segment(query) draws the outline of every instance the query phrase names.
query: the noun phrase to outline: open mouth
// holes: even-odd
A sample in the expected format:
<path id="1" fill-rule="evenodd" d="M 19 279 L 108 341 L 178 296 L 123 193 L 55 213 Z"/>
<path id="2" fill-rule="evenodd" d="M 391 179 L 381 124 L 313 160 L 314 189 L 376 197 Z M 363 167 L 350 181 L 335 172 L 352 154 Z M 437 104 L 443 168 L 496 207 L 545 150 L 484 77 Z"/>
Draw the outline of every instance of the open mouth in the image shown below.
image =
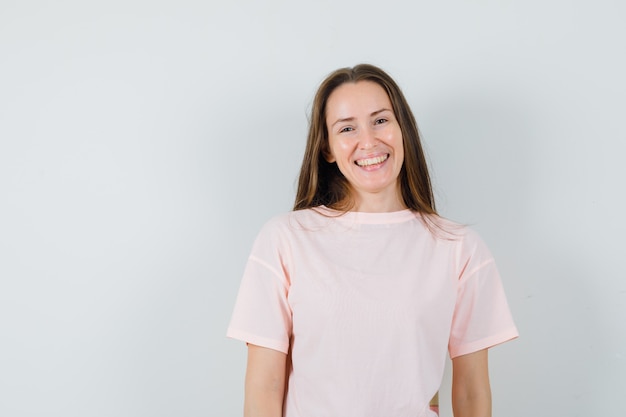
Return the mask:
<path id="1" fill-rule="evenodd" d="M 385 154 L 380 156 L 370 158 L 355 160 L 355 164 L 361 167 L 365 167 L 380 164 L 387 160 L 389 156 L 389 154 Z"/>

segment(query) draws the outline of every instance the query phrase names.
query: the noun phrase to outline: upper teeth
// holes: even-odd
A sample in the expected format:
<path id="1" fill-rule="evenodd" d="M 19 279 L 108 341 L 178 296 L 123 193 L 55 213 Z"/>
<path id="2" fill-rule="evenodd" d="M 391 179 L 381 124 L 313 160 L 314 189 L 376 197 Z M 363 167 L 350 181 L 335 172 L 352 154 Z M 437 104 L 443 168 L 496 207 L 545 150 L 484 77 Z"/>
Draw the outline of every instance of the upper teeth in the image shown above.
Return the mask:
<path id="1" fill-rule="evenodd" d="M 388 154 L 386 154 L 381 156 L 365 159 L 357 160 L 356 163 L 359 166 L 368 166 L 382 163 L 384 161 L 388 158 Z"/>

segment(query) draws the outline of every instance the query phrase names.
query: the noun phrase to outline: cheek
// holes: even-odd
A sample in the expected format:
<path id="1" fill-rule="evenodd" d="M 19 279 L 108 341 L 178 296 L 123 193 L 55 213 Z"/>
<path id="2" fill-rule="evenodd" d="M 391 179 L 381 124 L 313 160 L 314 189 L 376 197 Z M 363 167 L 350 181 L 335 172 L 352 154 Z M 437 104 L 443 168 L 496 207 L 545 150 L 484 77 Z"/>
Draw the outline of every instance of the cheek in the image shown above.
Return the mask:
<path id="1" fill-rule="evenodd" d="M 339 158 L 349 156 L 352 152 L 354 145 L 351 140 L 342 140 L 338 139 L 330 142 L 331 151 L 335 158 Z"/>
<path id="2" fill-rule="evenodd" d="M 394 132 L 390 135 L 390 144 L 391 142 L 398 153 L 403 152 L 404 147 L 403 138 L 401 133 L 398 128 L 398 130 Z"/>

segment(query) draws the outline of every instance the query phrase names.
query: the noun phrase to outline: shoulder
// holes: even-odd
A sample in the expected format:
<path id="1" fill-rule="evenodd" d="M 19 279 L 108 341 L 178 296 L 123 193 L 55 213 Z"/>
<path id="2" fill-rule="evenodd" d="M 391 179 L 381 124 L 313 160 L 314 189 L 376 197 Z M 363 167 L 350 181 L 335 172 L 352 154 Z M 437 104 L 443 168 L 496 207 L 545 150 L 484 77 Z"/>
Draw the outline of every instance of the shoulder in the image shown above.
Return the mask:
<path id="1" fill-rule="evenodd" d="M 265 222 L 261 228 L 259 234 L 259 238 L 281 239 L 302 231 L 315 230 L 323 226 L 328 220 L 321 212 L 315 209 L 303 209 L 276 215 Z"/>
<path id="2" fill-rule="evenodd" d="M 475 230 L 467 226 L 464 226 L 463 229 L 462 241 L 461 245 L 462 247 L 462 251 L 468 256 L 485 260 L 489 260 L 492 259 L 492 256 L 487 245 L 479 233 Z"/>
<path id="3" fill-rule="evenodd" d="M 273 263 L 289 270 L 293 267 L 293 254 L 295 249 L 302 246 L 303 238 L 307 231 L 314 230 L 315 224 L 320 221 L 318 217 L 323 217 L 312 210 L 307 209 L 290 212 L 277 215 L 267 220 L 261 228 L 254 242 L 250 256 L 268 263 Z"/>
<path id="4" fill-rule="evenodd" d="M 493 259 L 490 251 L 480 234 L 470 226 L 463 224 L 438 216 L 428 216 L 422 220 L 425 226 L 429 229 L 435 240 L 444 245 L 450 245 L 457 254 L 457 258 L 458 262 L 464 263 L 470 260 L 479 261 L 488 261 Z"/>
<path id="5" fill-rule="evenodd" d="M 422 217 L 422 222 L 432 233 L 435 238 L 452 241 L 460 245 L 467 246 L 483 245 L 484 243 L 479 233 L 471 227 L 440 216 L 427 215 Z"/>
<path id="6" fill-rule="evenodd" d="M 299 229 L 306 226 L 319 224 L 325 218 L 321 211 L 314 209 L 302 209 L 278 214 L 266 221 L 261 230 Z"/>

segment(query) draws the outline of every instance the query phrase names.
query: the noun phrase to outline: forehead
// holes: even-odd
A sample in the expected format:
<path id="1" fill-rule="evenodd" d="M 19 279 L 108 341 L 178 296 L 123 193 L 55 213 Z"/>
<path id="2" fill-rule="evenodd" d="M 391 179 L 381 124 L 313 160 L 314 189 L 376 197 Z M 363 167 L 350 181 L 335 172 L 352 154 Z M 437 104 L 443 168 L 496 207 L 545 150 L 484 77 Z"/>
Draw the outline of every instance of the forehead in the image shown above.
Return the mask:
<path id="1" fill-rule="evenodd" d="M 327 119 L 333 117 L 353 117 L 357 116 L 361 113 L 369 114 L 382 109 L 393 109 L 389 97 L 384 89 L 377 83 L 370 81 L 358 81 L 345 83 L 336 88 L 330 95 L 327 102 L 326 109 Z"/>

